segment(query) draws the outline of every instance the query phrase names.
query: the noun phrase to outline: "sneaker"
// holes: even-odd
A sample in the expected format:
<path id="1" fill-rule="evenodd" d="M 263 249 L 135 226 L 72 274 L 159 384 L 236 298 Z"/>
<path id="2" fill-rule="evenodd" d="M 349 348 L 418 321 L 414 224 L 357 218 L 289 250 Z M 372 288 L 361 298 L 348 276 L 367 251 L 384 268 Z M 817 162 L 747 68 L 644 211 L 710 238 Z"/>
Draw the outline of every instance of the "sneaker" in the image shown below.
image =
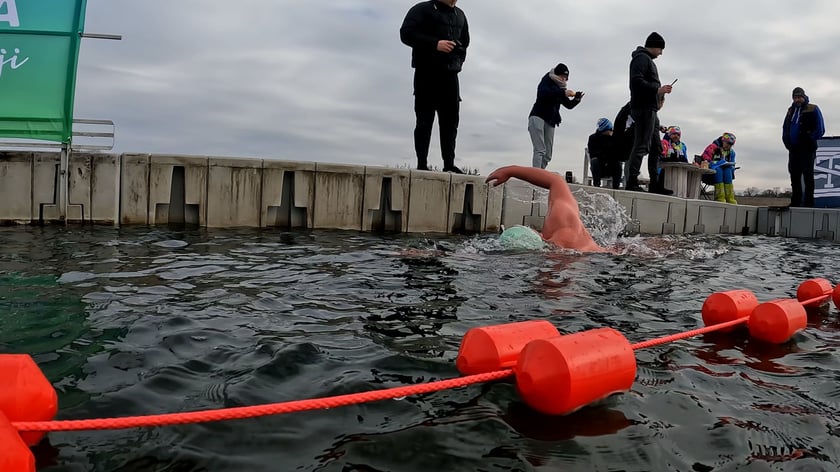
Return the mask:
<path id="1" fill-rule="evenodd" d="M 449 172 L 457 174 L 464 174 L 464 172 L 454 165 L 450 167 L 445 167 L 443 168 L 443 172 Z"/>

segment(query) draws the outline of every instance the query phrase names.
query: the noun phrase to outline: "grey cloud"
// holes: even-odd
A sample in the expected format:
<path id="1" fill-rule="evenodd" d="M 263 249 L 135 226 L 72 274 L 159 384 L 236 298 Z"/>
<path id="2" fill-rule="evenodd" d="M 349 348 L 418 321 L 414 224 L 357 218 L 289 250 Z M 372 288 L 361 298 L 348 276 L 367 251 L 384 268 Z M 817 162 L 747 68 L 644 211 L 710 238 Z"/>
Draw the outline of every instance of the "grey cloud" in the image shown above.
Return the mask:
<path id="1" fill-rule="evenodd" d="M 77 117 L 113 119 L 117 124 L 116 150 L 262 157 L 378 165 L 414 165 L 410 50 L 399 42 L 399 26 L 412 1 L 377 0 L 208 2 L 195 0 L 130 2 L 88 0 L 87 31 L 124 34 L 123 42 L 83 41 L 76 101 Z M 723 131 L 736 132 L 740 169 L 737 187 L 787 187 L 786 154 L 780 142 L 781 123 L 793 86 L 802 85 L 823 111 L 831 135 L 840 99 L 834 91 L 834 78 L 840 62 L 833 50 L 839 39 L 833 21 L 840 8 L 828 0 L 815 1 L 806 10 L 799 5 L 758 1 L 685 3 L 639 2 L 559 3 L 553 0 L 518 2 L 460 0 L 459 5 L 467 12 L 473 40 L 461 78 L 463 99 L 457 162 L 486 174 L 499 164 L 529 164 L 531 148 L 525 125 L 539 78 L 559 61 L 571 67 L 570 87 L 587 92 L 578 108 L 563 111 L 563 124 L 558 128 L 551 170 L 581 172 L 585 142 L 601 115 L 612 119 L 628 98 L 627 71 L 631 51 L 654 29 L 666 37 L 666 52 L 657 62 L 663 80 L 680 79 L 661 114 L 663 123 L 681 125 L 690 153 L 698 153 Z M 435 135 L 430 163 L 441 165 Z"/>

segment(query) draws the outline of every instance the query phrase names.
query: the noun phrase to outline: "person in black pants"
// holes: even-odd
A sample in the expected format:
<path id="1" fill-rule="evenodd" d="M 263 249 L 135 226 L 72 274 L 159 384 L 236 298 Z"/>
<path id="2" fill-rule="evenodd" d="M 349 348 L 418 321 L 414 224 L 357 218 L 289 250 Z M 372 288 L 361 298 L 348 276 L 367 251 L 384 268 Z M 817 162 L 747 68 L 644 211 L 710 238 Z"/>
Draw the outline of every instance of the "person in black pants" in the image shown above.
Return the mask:
<path id="1" fill-rule="evenodd" d="M 825 131 L 823 117 L 818 106 L 809 102 L 809 98 L 801 87 L 795 87 L 792 92 L 793 103 L 788 110 L 783 123 L 783 142 L 789 153 L 788 168 L 792 184 L 791 207 L 814 207 L 814 169 L 818 139 L 822 138 Z"/>
<path id="2" fill-rule="evenodd" d="M 640 46 L 633 52 L 629 68 L 630 104 L 630 114 L 635 124 L 635 130 L 633 150 L 630 156 L 630 170 L 627 183 L 627 190 L 639 191 L 643 189 L 637 184 L 643 158 L 648 154 L 648 168 L 650 179 L 649 191 L 662 194 L 674 193 L 661 186 L 658 177 L 658 162 L 661 151 L 661 141 L 657 133 L 659 126 L 657 112 L 664 101 L 664 95 L 670 93 L 672 89 L 671 85 L 661 85 L 656 67 L 653 61 L 663 53 L 665 42 L 662 36 L 653 31 L 646 39 L 645 46 Z"/>
<path id="3" fill-rule="evenodd" d="M 414 5 L 408 12 L 400 29 L 401 41 L 412 48 L 411 66 L 415 69 L 414 88 L 416 123 L 414 134 L 415 150 L 417 158 L 417 170 L 428 170 L 428 155 L 432 130 L 436 112 L 439 120 L 440 141 L 444 172 L 463 173 L 454 163 L 457 131 L 459 121 L 460 95 L 458 75 L 462 68 L 470 41 L 467 19 L 463 11 L 455 6 L 458 0 L 429 0 Z"/>

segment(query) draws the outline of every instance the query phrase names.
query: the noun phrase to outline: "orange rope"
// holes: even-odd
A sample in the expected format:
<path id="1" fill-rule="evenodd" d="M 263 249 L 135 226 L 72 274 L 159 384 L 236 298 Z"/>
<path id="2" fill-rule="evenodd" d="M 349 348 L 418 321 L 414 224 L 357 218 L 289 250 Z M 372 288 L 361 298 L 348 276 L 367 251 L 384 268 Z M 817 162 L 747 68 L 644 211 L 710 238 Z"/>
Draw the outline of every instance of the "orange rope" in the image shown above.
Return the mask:
<path id="1" fill-rule="evenodd" d="M 173 425 L 248 418 L 320 409 L 325 409 L 428 393 L 502 379 L 513 375 L 512 369 L 493 372 L 415 385 L 329 397 L 252 406 L 189 412 L 116 418 L 76 420 L 26 422 L 12 422 L 12 426 L 19 431 L 41 431 L 45 432 L 58 431 L 99 430 Z"/>
<path id="2" fill-rule="evenodd" d="M 811 304 L 814 304 L 818 306 L 820 305 L 831 297 L 831 294 L 825 294 L 827 295 L 823 295 L 816 297 L 800 302 L 803 306 L 807 306 Z"/>
<path id="3" fill-rule="evenodd" d="M 703 334 L 738 325 L 747 322 L 751 317 L 748 316 L 738 319 L 709 326 L 702 328 L 666 336 L 630 345 L 632 349 L 635 350 L 643 349 Z"/>

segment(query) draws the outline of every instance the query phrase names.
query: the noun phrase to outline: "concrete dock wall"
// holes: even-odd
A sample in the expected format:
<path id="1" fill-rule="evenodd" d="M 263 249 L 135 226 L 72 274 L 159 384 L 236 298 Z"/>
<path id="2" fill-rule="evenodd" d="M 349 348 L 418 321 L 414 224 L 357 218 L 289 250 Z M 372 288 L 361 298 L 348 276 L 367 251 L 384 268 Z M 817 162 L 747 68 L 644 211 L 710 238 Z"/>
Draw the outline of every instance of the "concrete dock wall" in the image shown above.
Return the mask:
<path id="1" fill-rule="evenodd" d="M 494 188 L 484 183 L 484 177 L 373 166 L 361 166 L 278 160 L 176 155 L 73 153 L 67 163 L 67 199 L 62 212 L 59 185 L 62 177 L 59 153 L 7 151 L 0 154 L 0 222 L 7 224 L 43 224 L 54 223 L 138 225 L 184 224 L 211 227 L 239 227 L 337 229 L 385 232 L 474 233 L 499 231 L 503 226 L 526 225 L 541 230 L 547 211 L 547 191 L 516 180 Z M 608 194 L 623 206 L 631 219 L 627 233 L 656 234 L 704 233 L 709 234 L 763 234 L 840 241 L 840 209 L 774 209 L 583 186 L 571 184 L 571 190 Z"/>

